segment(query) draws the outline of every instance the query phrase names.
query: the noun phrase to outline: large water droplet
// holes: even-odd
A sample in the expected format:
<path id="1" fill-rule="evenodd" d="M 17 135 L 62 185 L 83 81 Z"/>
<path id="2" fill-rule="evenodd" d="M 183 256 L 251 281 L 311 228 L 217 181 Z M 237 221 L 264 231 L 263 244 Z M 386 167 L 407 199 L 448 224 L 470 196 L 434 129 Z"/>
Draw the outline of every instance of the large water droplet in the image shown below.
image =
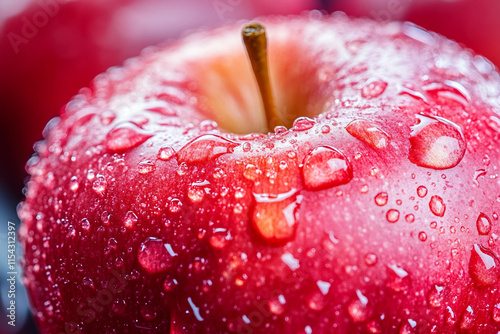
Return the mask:
<path id="1" fill-rule="evenodd" d="M 177 154 L 178 160 L 182 162 L 191 163 L 199 163 L 214 159 L 224 154 L 231 153 L 235 147 L 239 145 L 239 144 L 217 135 L 208 134 L 200 136 L 194 139 L 181 148 Z"/>
<path id="2" fill-rule="evenodd" d="M 304 165 L 302 169 L 302 174 L 304 182 L 305 188 L 311 190 L 317 190 L 340 185 L 350 182 L 353 176 L 352 173 L 352 169 L 347 159 L 340 151 L 328 146 L 320 146 L 311 151 L 304 160 Z"/>
<path id="3" fill-rule="evenodd" d="M 368 308 L 367 310 L 368 299 L 362 294 L 360 290 L 356 290 L 357 298 L 351 301 L 348 306 L 347 309 L 349 314 L 351 318 L 354 322 L 359 322 L 366 321 L 369 315 Z"/>
<path id="4" fill-rule="evenodd" d="M 252 219 L 253 225 L 256 230 L 262 238 L 271 243 L 284 243 L 294 238 L 297 225 L 297 213 L 303 196 L 297 194 L 296 188 L 289 191 L 289 192 L 276 195 L 266 194 L 254 194 L 255 202 Z"/>
<path id="5" fill-rule="evenodd" d="M 384 81 L 379 79 L 373 79 L 368 81 L 362 89 L 361 92 L 362 97 L 369 99 L 377 97 L 381 95 L 385 90 L 388 84 Z"/>
<path id="6" fill-rule="evenodd" d="M 294 121 L 292 129 L 295 131 L 304 131 L 309 129 L 313 127 L 315 123 L 315 121 L 309 118 L 305 117 L 299 117 Z"/>
<path id="7" fill-rule="evenodd" d="M 385 149 L 388 145 L 390 141 L 390 138 L 388 134 L 373 123 L 369 121 L 363 120 L 354 120 L 347 125 L 346 130 L 347 132 L 359 140 L 364 142 L 374 149 L 380 150 L 381 149 Z"/>
<path id="8" fill-rule="evenodd" d="M 151 137 L 153 136 L 147 133 L 134 123 L 130 122 L 127 122 L 119 124 L 115 127 L 107 134 L 106 139 L 106 144 L 107 148 L 110 152 L 117 153 L 124 152 L 137 146 L 141 144 Z"/>
<path id="9" fill-rule="evenodd" d="M 495 284 L 498 280 L 499 274 L 498 259 L 493 251 L 475 243 L 471 252 L 471 256 L 469 266 L 469 274 L 474 282 L 480 285 L 489 286 Z"/>
<path id="10" fill-rule="evenodd" d="M 429 207 L 432 213 L 437 216 L 442 217 L 443 217 L 446 209 L 446 206 L 443 200 L 440 196 L 436 195 L 432 196 L 429 203 Z"/>
<path id="11" fill-rule="evenodd" d="M 144 240 L 141 245 L 137 255 L 138 261 L 142 268 L 149 273 L 157 273 L 166 271 L 173 267 L 177 260 L 177 255 L 172 248 L 170 244 L 166 243 L 161 239 L 151 237 Z"/>
<path id="12" fill-rule="evenodd" d="M 479 234 L 482 235 L 488 235 L 490 232 L 492 227 L 490 218 L 483 213 L 480 213 L 477 219 L 476 224 L 477 229 Z"/>
<path id="13" fill-rule="evenodd" d="M 418 166 L 436 169 L 445 169 L 455 167 L 462 159 L 466 150 L 466 142 L 461 129 L 459 126 L 444 118 L 420 115 L 416 115 L 418 122 L 412 129 L 410 137 L 410 142 L 411 146 L 409 154 L 410 161 Z"/>

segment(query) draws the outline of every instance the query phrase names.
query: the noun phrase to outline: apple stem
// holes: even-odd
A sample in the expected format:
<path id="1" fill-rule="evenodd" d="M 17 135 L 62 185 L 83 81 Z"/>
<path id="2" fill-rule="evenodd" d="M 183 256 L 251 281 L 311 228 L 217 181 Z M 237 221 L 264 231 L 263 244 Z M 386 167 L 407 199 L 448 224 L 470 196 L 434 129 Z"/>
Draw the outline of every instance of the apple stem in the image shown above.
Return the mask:
<path id="1" fill-rule="evenodd" d="M 268 131 L 273 131 L 274 127 L 283 124 L 277 112 L 273 97 L 269 75 L 267 55 L 267 42 L 265 28 L 260 22 L 251 22 L 243 27 L 242 32 L 243 39 L 252 67 L 256 79 L 258 84 L 266 116 L 267 126 Z"/>

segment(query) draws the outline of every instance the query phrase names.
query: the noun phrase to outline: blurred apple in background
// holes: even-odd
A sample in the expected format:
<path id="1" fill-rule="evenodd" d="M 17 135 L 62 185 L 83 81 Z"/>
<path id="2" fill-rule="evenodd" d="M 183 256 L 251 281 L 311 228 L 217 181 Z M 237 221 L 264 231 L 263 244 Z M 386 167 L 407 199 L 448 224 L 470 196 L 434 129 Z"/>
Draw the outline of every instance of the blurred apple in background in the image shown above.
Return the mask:
<path id="1" fill-rule="evenodd" d="M 439 33 L 466 45 L 468 47 L 492 61 L 498 67 L 500 67 L 500 1 L 496 0 L 426 0 L 422 1 L 412 1 L 404 18 L 406 20 L 411 21 L 428 29 Z"/>
<path id="2" fill-rule="evenodd" d="M 496 0 L 339 0 L 335 1 L 327 1 L 328 11 L 341 10 L 350 15 L 373 18 L 377 20 L 387 21 L 404 20 L 413 22 L 429 30 L 434 31 L 463 44 L 467 47 L 484 56 L 494 63 L 498 68 L 500 64 L 500 1 Z"/>

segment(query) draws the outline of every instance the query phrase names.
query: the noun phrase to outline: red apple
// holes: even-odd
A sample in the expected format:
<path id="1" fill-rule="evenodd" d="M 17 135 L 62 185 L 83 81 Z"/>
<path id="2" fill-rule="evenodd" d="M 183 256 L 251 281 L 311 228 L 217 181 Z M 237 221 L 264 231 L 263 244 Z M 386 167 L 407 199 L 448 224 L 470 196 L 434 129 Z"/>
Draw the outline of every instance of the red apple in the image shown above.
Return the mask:
<path id="1" fill-rule="evenodd" d="M 13 189 L 19 189 L 22 183 L 24 163 L 31 154 L 33 142 L 42 138 L 41 134 L 44 126 L 51 118 L 59 114 L 60 108 L 82 87 L 88 85 L 93 77 L 113 65 L 119 65 L 126 59 L 137 54 L 145 47 L 177 36 L 188 29 L 192 29 L 205 25 L 219 25 L 225 19 L 251 18 L 256 15 L 271 13 L 290 14 L 313 8 L 313 0 L 290 0 L 274 3 L 218 0 L 214 1 L 193 0 L 177 1 L 151 0 L 81 0 L 73 1 L 53 0 L 19 1 L 2 2 L 0 9 L 0 100 L 5 111 L 1 113 L 0 122 L 3 126 L 0 137 L 0 155 L 9 156 L 9 164 L 2 164 L 0 171 L 2 179 Z"/>
<path id="2" fill-rule="evenodd" d="M 41 333 L 109 332 L 208 333 L 496 333 L 500 329 L 499 262 L 500 162 L 499 75 L 489 62 L 451 41 L 407 23 L 379 23 L 368 20 L 352 20 L 339 13 L 324 18 L 314 13 L 299 17 L 262 18 L 268 32 L 270 78 L 281 125 L 268 134 L 262 103 L 241 38 L 239 24 L 194 34 L 163 48 L 150 49 L 121 68 L 113 68 L 95 78 L 90 89 L 83 89 L 45 129 L 46 140 L 36 145 L 38 154 L 28 162 L 31 178 L 19 214 L 23 222 L 20 234 L 25 250 L 25 282 Z"/>

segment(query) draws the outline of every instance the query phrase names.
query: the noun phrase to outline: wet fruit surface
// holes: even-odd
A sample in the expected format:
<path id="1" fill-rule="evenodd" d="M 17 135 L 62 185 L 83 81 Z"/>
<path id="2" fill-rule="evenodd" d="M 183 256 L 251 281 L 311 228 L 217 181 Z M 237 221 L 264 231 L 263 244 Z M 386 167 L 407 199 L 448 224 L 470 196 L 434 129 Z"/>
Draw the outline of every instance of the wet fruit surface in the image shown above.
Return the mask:
<path id="1" fill-rule="evenodd" d="M 340 14 L 318 19 L 315 13 L 300 18 L 263 20 L 269 32 L 270 69 L 275 81 L 277 105 L 281 112 L 294 111 L 285 125 L 263 134 L 259 100 L 236 25 L 197 35 L 145 55 L 96 78 L 90 90 L 76 97 L 46 131 L 47 140 L 36 146 L 38 154 L 27 163 L 31 177 L 19 213 L 23 223 L 19 234 L 25 249 L 24 280 L 42 333 L 80 332 L 181 333 L 497 333 L 500 328 L 498 284 L 500 244 L 499 128 L 499 75 L 492 70 L 484 71 L 487 62 L 449 41 L 408 24 L 382 24 L 361 20 L 352 21 Z"/>

